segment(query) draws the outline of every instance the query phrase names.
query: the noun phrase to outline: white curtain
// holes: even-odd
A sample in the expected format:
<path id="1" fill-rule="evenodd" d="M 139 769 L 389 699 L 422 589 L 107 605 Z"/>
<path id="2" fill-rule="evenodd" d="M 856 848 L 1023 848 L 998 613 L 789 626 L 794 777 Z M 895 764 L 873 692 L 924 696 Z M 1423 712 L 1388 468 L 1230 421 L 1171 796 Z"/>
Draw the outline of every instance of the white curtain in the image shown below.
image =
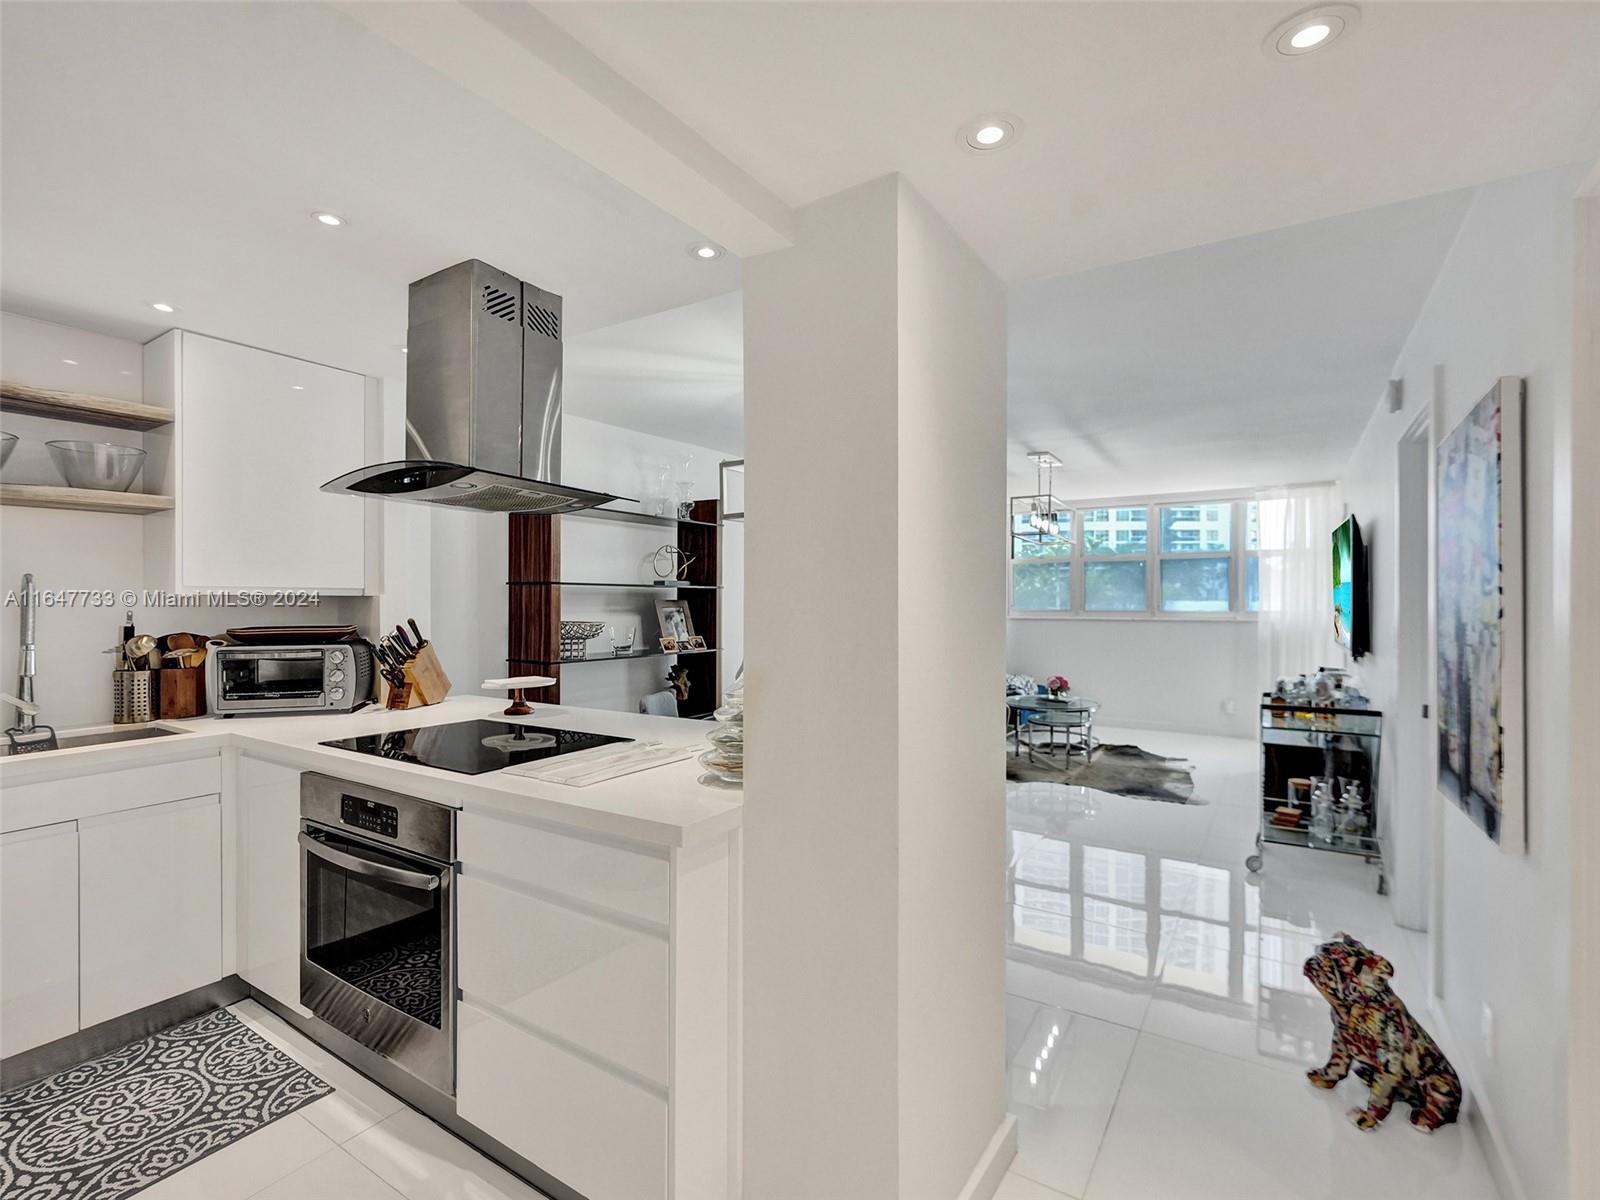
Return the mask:
<path id="1" fill-rule="evenodd" d="M 1337 645 L 1333 633 L 1331 533 L 1343 516 L 1336 487 L 1328 484 L 1271 489 L 1258 493 L 1259 548 L 1259 669 L 1266 689 L 1279 677 L 1313 671 L 1323 665 L 1336 665 Z"/>

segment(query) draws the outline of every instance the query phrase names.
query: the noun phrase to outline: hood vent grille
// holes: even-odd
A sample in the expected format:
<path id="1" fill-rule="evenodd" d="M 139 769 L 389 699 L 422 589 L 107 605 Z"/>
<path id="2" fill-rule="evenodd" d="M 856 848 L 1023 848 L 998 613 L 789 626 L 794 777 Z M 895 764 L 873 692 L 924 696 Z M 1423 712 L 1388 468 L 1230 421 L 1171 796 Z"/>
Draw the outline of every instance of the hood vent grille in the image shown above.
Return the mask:
<path id="1" fill-rule="evenodd" d="M 525 316 L 525 326 L 554 340 L 560 341 L 560 320 L 557 314 L 546 308 L 530 302 L 526 303 Z"/>
<path id="2" fill-rule="evenodd" d="M 485 284 L 482 288 L 482 299 L 484 310 L 497 318 L 515 323 L 517 319 L 516 311 L 518 300 L 516 296 Z"/>

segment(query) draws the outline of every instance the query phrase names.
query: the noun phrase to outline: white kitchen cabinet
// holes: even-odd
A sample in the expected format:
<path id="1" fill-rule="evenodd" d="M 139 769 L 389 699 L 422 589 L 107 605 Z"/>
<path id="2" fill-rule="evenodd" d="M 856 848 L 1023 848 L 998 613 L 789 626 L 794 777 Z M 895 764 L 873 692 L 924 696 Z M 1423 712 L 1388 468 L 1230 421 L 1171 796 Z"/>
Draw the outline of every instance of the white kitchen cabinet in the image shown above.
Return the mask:
<path id="1" fill-rule="evenodd" d="M 0 835 L 0 1057 L 7 1057 L 78 1031 L 78 841 L 76 823 L 69 821 Z"/>
<path id="2" fill-rule="evenodd" d="M 145 401 L 174 410 L 173 426 L 147 434 L 147 487 L 174 495 L 174 510 L 146 518 L 147 585 L 185 592 L 300 589 L 337 594 L 359 594 L 366 590 L 366 536 L 369 505 L 357 498 L 322 493 L 320 485 L 367 462 L 366 379 L 361 375 L 183 331 L 172 331 L 145 346 Z"/>
<path id="3" fill-rule="evenodd" d="M 669 1078 L 668 941 L 666 935 L 590 914 L 510 886 L 501 886 L 464 873 L 458 883 L 460 967 L 459 984 L 466 998 L 516 1019 L 665 1089 Z"/>
<path id="4" fill-rule="evenodd" d="M 80 927 L 79 933 L 80 1023 L 84 1028 L 221 979 L 221 797 L 212 794 L 81 820 L 78 832 Z"/>
<path id="5" fill-rule="evenodd" d="M 297 840 L 300 817 L 300 773 L 297 769 L 241 755 L 238 777 L 239 865 L 239 973 L 246 982 L 279 1002 L 309 1015 L 300 1005 L 300 853 Z"/>
<path id="6" fill-rule="evenodd" d="M 464 1002 L 459 1005 L 457 1114 L 582 1194 L 608 1200 L 664 1200 L 667 1196 L 667 1104 L 664 1095 L 641 1088 L 596 1064 Z"/>

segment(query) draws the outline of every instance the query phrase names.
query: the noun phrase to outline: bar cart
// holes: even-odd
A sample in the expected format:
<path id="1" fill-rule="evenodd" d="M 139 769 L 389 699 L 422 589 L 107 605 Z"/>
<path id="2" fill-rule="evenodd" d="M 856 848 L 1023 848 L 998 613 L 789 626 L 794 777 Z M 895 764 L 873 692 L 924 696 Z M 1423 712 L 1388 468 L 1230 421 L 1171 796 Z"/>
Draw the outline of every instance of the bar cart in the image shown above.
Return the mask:
<path id="1" fill-rule="evenodd" d="M 1379 710 L 1318 705 L 1265 698 L 1260 707 L 1261 761 L 1261 814 L 1255 851 L 1245 862 L 1252 874 L 1262 869 L 1264 846 L 1269 843 L 1358 855 L 1379 867 L 1378 893 L 1387 891 L 1375 816 L 1384 714 Z"/>

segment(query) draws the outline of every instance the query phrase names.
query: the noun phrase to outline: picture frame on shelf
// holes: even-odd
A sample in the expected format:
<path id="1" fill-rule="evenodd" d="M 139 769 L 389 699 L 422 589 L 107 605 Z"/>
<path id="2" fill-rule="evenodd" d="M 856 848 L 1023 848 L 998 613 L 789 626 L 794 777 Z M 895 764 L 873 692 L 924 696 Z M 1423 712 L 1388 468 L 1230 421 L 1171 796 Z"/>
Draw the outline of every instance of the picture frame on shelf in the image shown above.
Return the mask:
<path id="1" fill-rule="evenodd" d="M 707 649 L 706 641 L 704 637 L 699 635 L 692 635 L 683 641 L 682 649 L 694 651 L 703 651 Z"/>
<path id="2" fill-rule="evenodd" d="M 673 637 L 661 637 L 659 641 L 660 648 L 663 653 L 676 653 L 680 650 L 679 640 Z"/>
<path id="3" fill-rule="evenodd" d="M 669 639 L 680 644 L 696 635 L 687 602 L 681 599 L 655 599 L 655 606 L 660 628 L 660 635 L 663 640 Z"/>

